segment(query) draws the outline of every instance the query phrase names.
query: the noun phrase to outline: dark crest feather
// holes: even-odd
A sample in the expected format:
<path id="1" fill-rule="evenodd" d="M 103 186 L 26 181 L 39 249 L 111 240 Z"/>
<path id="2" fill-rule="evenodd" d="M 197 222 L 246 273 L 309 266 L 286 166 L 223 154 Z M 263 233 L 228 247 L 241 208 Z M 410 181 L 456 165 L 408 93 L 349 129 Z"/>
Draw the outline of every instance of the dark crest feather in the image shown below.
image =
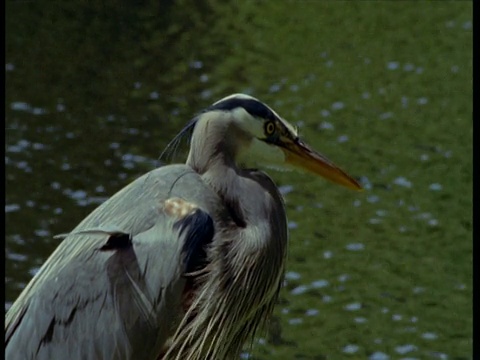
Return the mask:
<path id="1" fill-rule="evenodd" d="M 233 97 L 225 100 L 222 100 L 211 106 L 206 109 L 205 112 L 217 110 L 226 111 L 230 111 L 236 108 L 242 108 L 246 111 L 251 115 L 258 118 L 272 120 L 276 120 L 277 118 L 270 108 L 261 102 L 255 99 L 249 99 Z"/>
<path id="2" fill-rule="evenodd" d="M 177 153 L 178 148 L 182 141 L 185 139 L 189 142 L 191 138 L 193 131 L 194 127 L 198 120 L 198 116 L 196 116 L 186 124 L 182 130 L 171 140 L 160 155 L 159 160 L 166 162 L 170 161 L 174 158 Z"/>
<path id="3" fill-rule="evenodd" d="M 177 153 L 178 147 L 185 138 L 189 142 L 191 138 L 195 125 L 202 114 L 211 111 L 231 111 L 236 108 L 240 107 L 244 109 L 253 116 L 262 119 L 276 120 L 278 118 L 271 109 L 261 102 L 255 99 L 234 97 L 222 100 L 208 107 L 192 119 L 187 124 L 172 140 L 166 147 L 159 157 L 159 160 L 167 163 L 173 159 Z"/>

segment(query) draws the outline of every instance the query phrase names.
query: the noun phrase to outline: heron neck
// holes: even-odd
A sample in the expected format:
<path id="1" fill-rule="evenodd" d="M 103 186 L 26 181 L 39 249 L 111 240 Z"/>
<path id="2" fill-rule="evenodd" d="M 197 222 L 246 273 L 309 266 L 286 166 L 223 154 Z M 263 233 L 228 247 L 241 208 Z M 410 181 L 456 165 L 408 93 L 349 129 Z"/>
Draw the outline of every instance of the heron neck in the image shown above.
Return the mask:
<path id="1" fill-rule="evenodd" d="M 246 220 L 243 213 L 242 208 L 243 197 L 238 197 L 238 192 L 242 185 L 244 178 L 240 175 L 242 171 L 237 165 L 235 159 L 239 151 L 240 147 L 248 143 L 249 139 L 242 131 L 235 127 L 229 119 L 219 119 L 218 115 L 215 117 L 208 117 L 208 115 L 199 119 L 192 135 L 189 155 L 186 164 L 199 173 L 204 181 L 222 198 L 238 225 L 242 226 Z"/>
<path id="2" fill-rule="evenodd" d="M 202 175 L 208 172 L 221 180 L 232 170 L 239 170 L 235 160 L 241 146 L 243 146 L 249 141 L 247 135 L 233 125 L 231 120 L 217 115 L 213 116 L 206 114 L 200 118 L 195 126 L 191 141 L 190 150 L 186 164 L 193 168 L 196 172 Z M 230 116 L 225 113 L 225 117 Z"/>

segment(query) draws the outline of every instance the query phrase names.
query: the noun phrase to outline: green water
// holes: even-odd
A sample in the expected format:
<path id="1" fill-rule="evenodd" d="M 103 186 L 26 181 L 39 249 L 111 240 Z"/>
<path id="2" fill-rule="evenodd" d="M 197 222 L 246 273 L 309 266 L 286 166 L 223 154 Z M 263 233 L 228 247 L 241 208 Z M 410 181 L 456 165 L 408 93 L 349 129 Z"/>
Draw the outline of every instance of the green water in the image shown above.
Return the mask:
<path id="1" fill-rule="evenodd" d="M 246 92 L 261 99 L 298 127 L 305 140 L 361 180 L 367 190 L 357 194 L 306 174 L 268 171 L 285 193 L 291 231 L 287 279 L 270 328 L 256 340 L 245 358 L 266 359 L 472 359 L 472 2 L 411 2 L 275 1 L 231 3 L 216 1 L 139 2 L 126 6 L 72 2 L 60 7 L 33 2 L 9 1 L 6 6 L 6 309 L 58 243 L 51 235 L 67 232 L 102 201 L 136 177 L 154 167 L 162 148 L 194 113 L 231 92 Z"/>

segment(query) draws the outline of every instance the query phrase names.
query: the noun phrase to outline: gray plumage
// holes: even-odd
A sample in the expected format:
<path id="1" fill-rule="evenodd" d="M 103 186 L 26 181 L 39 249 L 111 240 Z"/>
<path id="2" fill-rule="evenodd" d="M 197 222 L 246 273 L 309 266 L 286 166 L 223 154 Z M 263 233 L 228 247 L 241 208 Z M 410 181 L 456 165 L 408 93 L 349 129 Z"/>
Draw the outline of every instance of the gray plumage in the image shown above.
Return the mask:
<path id="1" fill-rule="evenodd" d="M 272 180 L 264 172 L 242 168 L 239 156 L 266 144 L 265 151 L 275 161 L 282 158 L 276 149 L 309 149 L 299 140 L 295 130 L 272 110 L 257 100 L 245 95 L 234 95 L 217 102 L 190 122 L 181 134 L 191 134 L 190 152 L 185 165 L 172 165 L 153 170 L 134 181 L 97 208 L 69 233 L 31 281 L 6 314 L 5 341 L 6 359 L 230 359 L 238 357 L 245 343 L 269 317 L 277 300 L 284 271 L 287 248 L 286 216 L 282 198 Z M 360 186 L 325 158 L 316 159 L 334 173 L 330 179 L 353 188 Z M 272 132 L 271 123 L 275 124 L 276 133 Z"/>

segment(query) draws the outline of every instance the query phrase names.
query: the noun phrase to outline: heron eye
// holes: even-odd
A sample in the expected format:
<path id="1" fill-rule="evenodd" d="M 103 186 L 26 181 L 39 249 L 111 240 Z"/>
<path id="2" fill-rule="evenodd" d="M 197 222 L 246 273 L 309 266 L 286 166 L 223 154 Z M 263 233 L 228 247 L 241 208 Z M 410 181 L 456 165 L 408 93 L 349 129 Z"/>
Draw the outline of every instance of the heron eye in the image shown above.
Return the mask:
<path id="1" fill-rule="evenodd" d="M 275 131 L 275 126 L 274 122 L 270 121 L 265 124 L 265 132 L 267 136 L 268 136 L 272 135 Z"/>

